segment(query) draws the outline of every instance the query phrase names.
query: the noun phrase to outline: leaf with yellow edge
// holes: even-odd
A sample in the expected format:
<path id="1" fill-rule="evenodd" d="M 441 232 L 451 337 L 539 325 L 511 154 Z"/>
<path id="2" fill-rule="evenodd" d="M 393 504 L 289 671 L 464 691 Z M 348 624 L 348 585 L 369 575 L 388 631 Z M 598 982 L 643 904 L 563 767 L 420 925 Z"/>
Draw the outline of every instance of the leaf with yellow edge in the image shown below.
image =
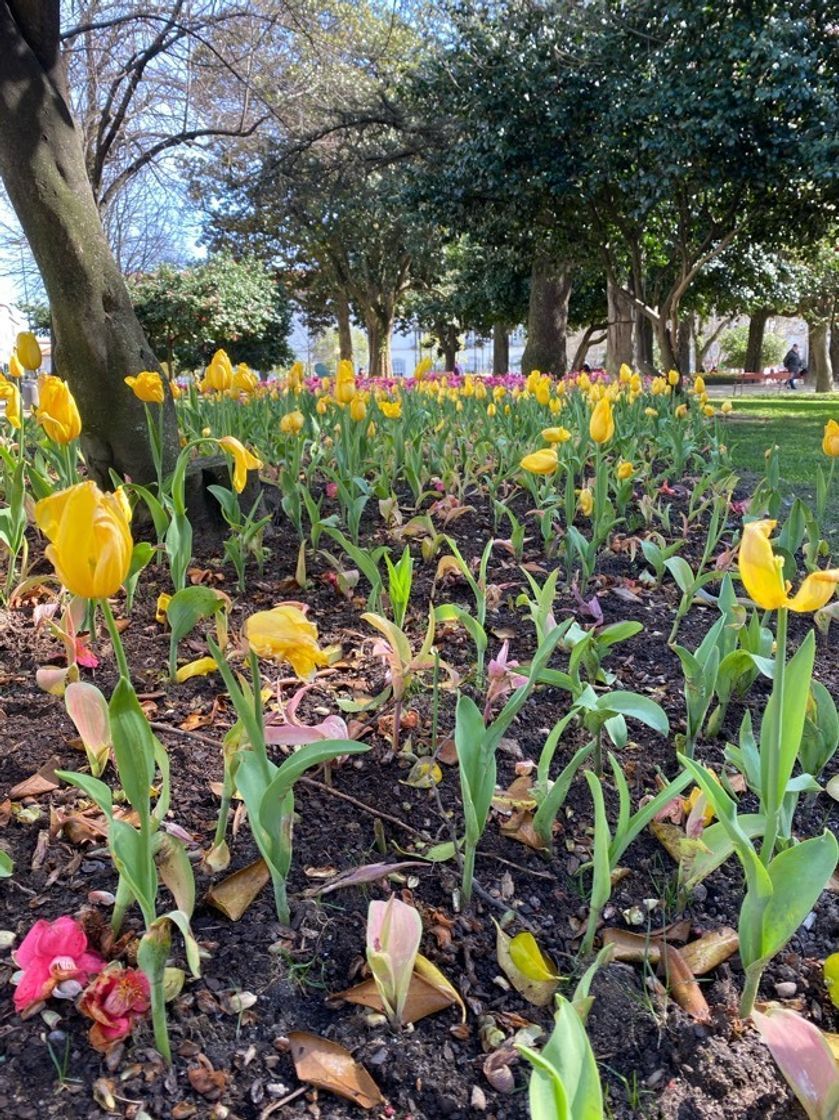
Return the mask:
<path id="1" fill-rule="evenodd" d="M 177 669 L 175 677 L 176 683 L 183 683 L 188 680 L 200 676 L 205 676 L 213 672 L 217 671 L 217 665 L 214 658 L 208 656 L 195 660 L 184 665 Z"/>
<path id="2" fill-rule="evenodd" d="M 439 969 L 419 953 L 416 957 L 402 1017 L 403 1024 L 413 1023 L 456 1004 L 460 1007 L 462 1022 L 466 1021 L 466 1008 L 458 992 Z M 372 978 L 336 994 L 336 999 L 343 999 L 354 1004 L 364 1006 L 383 1013 L 384 1007 L 374 980 Z"/>
<path id="3" fill-rule="evenodd" d="M 823 968 L 825 982 L 831 1001 L 835 1007 L 839 1008 L 839 953 L 833 953 L 825 960 Z"/>
<path id="4" fill-rule="evenodd" d="M 443 973 L 430 961 L 422 955 L 418 953 L 416 957 L 414 968 L 414 975 L 418 975 L 422 980 L 440 994 L 447 997 L 460 1008 L 462 1021 L 466 1022 L 466 1007 L 460 995 Z"/>
<path id="5" fill-rule="evenodd" d="M 423 758 L 416 761 L 404 783 L 412 788 L 425 789 L 432 789 L 441 782 L 443 777 L 441 768 L 433 759 Z"/>
<path id="6" fill-rule="evenodd" d="M 546 1006 L 551 1002 L 559 985 L 560 977 L 551 961 L 544 956 L 532 935 L 524 932 L 511 939 L 495 921 L 497 934 L 496 941 L 496 952 L 499 965 L 515 989 L 529 1002 L 536 1006 Z"/>

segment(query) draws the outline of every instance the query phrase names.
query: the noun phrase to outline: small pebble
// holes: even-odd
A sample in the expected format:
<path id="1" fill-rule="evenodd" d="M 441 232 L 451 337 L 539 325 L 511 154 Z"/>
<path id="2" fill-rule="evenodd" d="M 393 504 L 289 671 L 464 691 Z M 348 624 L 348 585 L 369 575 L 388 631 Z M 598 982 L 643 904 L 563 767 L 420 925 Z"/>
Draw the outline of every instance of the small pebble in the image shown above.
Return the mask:
<path id="1" fill-rule="evenodd" d="M 479 1086 L 475 1085 L 472 1090 L 471 1099 L 471 1107 L 477 1111 L 481 1111 L 482 1112 L 486 1110 L 486 1097 L 483 1091 Z"/>
<path id="2" fill-rule="evenodd" d="M 775 990 L 779 998 L 786 999 L 792 998 L 795 994 L 797 990 L 797 983 L 790 981 L 785 981 L 775 984 Z"/>

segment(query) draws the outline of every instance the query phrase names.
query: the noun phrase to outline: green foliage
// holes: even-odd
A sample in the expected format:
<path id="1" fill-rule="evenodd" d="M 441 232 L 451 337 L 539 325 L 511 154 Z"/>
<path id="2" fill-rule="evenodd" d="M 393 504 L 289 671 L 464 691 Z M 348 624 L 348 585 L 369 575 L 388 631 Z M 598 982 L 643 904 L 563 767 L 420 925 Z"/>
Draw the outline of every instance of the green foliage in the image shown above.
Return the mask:
<path id="1" fill-rule="evenodd" d="M 288 361 L 291 356 L 286 340 L 292 324 L 287 298 L 266 265 L 249 256 L 239 260 L 224 252 L 211 256 L 206 262 L 181 269 L 165 264 L 154 272 L 131 280 L 130 289 L 136 312 L 157 355 L 177 368 L 196 368 L 206 363 L 218 345 L 226 345 L 234 362 L 244 362 L 263 370 Z"/>
<path id="2" fill-rule="evenodd" d="M 721 363 L 728 368 L 741 369 L 745 367 L 749 329 L 747 324 L 731 328 L 723 333 L 720 339 Z M 786 352 L 787 346 L 786 340 L 782 335 L 765 332 L 761 352 L 761 367 L 780 365 Z"/>

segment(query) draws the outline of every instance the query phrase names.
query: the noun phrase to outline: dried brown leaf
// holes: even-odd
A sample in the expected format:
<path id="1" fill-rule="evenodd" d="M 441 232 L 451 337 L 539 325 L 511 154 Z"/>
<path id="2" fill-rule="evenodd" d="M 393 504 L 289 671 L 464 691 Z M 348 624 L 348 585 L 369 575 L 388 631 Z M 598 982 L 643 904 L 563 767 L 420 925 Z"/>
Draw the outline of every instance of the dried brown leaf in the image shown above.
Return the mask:
<path id="1" fill-rule="evenodd" d="M 264 860 L 260 859 L 234 872 L 219 883 L 212 886 L 207 893 L 206 901 L 232 921 L 238 921 L 268 882 L 270 878 L 270 872 Z"/>
<path id="2" fill-rule="evenodd" d="M 344 1047 L 309 1032 L 295 1031 L 288 1036 L 296 1072 L 300 1080 L 329 1091 L 366 1109 L 371 1109 L 383 1103 L 383 1098 L 376 1084 L 367 1072 Z"/>

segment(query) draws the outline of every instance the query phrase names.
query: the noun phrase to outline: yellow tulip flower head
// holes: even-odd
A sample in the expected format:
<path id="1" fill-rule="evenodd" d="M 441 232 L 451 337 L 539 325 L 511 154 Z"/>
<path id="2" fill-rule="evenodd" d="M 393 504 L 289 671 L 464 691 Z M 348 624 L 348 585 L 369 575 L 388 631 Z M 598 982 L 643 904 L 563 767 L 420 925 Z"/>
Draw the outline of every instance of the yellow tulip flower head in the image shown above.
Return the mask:
<path id="1" fill-rule="evenodd" d="M 571 433 L 567 428 L 560 426 L 543 429 L 541 433 L 542 438 L 549 444 L 561 444 L 567 442 L 571 437 Z"/>
<path id="2" fill-rule="evenodd" d="M 519 464 L 526 471 L 533 474 L 546 475 L 552 474 L 557 469 L 558 463 L 557 453 L 554 447 L 548 447 L 524 456 Z"/>
<path id="3" fill-rule="evenodd" d="M 774 554 L 769 537 L 778 522 L 767 519 L 748 523 L 744 528 L 739 551 L 739 573 L 746 591 L 756 604 L 767 611 L 786 608 L 798 613 L 807 613 L 821 609 L 831 598 L 839 581 L 839 568 L 814 572 L 806 577 L 795 596 L 790 598 L 788 593 L 790 586 L 783 576 L 784 559 Z"/>
<path id="4" fill-rule="evenodd" d="M 238 494 L 244 490 L 247 480 L 248 471 L 260 469 L 263 465 L 262 461 L 249 452 L 239 440 L 231 436 L 225 436 L 218 440 L 219 445 L 232 456 L 234 463 L 233 488 Z"/>
<path id="5" fill-rule="evenodd" d="M 289 370 L 288 379 L 288 387 L 290 392 L 296 393 L 302 390 L 305 370 L 302 362 L 298 360 L 293 363 Z"/>
<path id="6" fill-rule="evenodd" d="M 619 463 L 616 472 L 617 479 L 622 482 L 631 479 L 634 474 L 634 467 L 632 463 L 624 460 Z"/>
<path id="7" fill-rule="evenodd" d="M 655 408 L 650 407 L 646 407 L 644 410 L 645 415 L 652 418 L 658 417 L 659 413 Z"/>
<path id="8" fill-rule="evenodd" d="M 299 678 L 304 679 L 311 677 L 317 668 L 328 664 L 328 657 L 318 646 L 318 633 L 316 625 L 307 619 L 301 607 L 295 603 L 283 603 L 271 610 L 258 612 L 248 618 L 244 627 L 244 636 L 250 649 L 259 657 L 288 662 Z"/>
<path id="9" fill-rule="evenodd" d="M 40 347 L 34 333 L 28 332 L 20 332 L 17 336 L 15 349 L 18 357 L 24 368 L 30 371 L 37 371 L 42 365 L 42 355 Z"/>
<path id="10" fill-rule="evenodd" d="M 822 449 L 825 455 L 832 458 L 839 458 L 839 423 L 834 419 L 829 419 L 825 426 L 822 444 Z"/>
<path id="11" fill-rule="evenodd" d="M 674 413 L 677 419 L 685 419 L 688 414 L 688 408 L 687 404 L 683 403 L 675 407 Z"/>
<path id="12" fill-rule="evenodd" d="M 624 363 L 620 366 L 619 373 L 619 382 L 622 384 L 626 384 L 631 382 L 633 375 L 632 371 L 628 364 Z"/>
<path id="13" fill-rule="evenodd" d="M 495 417 L 497 410 L 496 406 L 492 401 L 487 407 L 487 416 L 491 418 Z"/>
<path id="14" fill-rule="evenodd" d="M 591 416 L 589 428 L 590 436 L 595 443 L 604 444 L 610 441 L 614 435 L 615 426 L 611 402 L 605 396 L 597 404 Z"/>
<path id="15" fill-rule="evenodd" d="M 133 543 L 130 526 L 130 508 L 123 492 L 104 493 L 90 480 L 53 494 L 37 503 L 35 509 L 36 524 L 51 542 L 45 552 L 63 585 L 73 594 L 86 599 L 103 599 L 115 594 L 128 576 L 132 557 Z"/>
<path id="16" fill-rule="evenodd" d="M 400 400 L 392 401 L 384 399 L 379 402 L 379 409 L 384 416 L 389 419 L 400 419 L 402 411 L 402 404 Z"/>
<path id="17" fill-rule="evenodd" d="M 721 404 L 720 410 L 722 414 L 727 415 L 732 412 L 733 408 L 731 401 L 726 400 Z"/>
<path id="18" fill-rule="evenodd" d="M 24 374 L 24 367 L 17 354 L 16 350 L 13 349 L 10 356 L 9 363 L 9 372 L 12 377 L 19 378 Z"/>
<path id="19" fill-rule="evenodd" d="M 693 390 L 695 394 L 700 396 L 706 393 L 706 388 L 704 379 L 701 375 L 697 375 L 694 379 Z"/>
<path id="20" fill-rule="evenodd" d="M 256 373 L 249 368 L 246 363 L 240 363 L 236 368 L 233 374 L 231 386 L 231 391 L 235 394 L 242 394 L 249 396 L 253 395 L 257 390 L 259 386 L 259 379 Z"/>
<path id="21" fill-rule="evenodd" d="M 582 514 L 587 517 L 591 516 L 594 505 L 594 500 L 592 490 L 587 487 L 580 490 L 578 498 L 578 506 Z"/>
<path id="22" fill-rule="evenodd" d="M 342 404 L 349 404 L 355 395 L 356 391 L 355 377 L 352 362 L 346 359 L 340 361 L 338 365 L 335 389 L 335 399 Z"/>
<path id="23" fill-rule="evenodd" d="M 59 444 L 67 444 L 78 437 L 81 431 L 81 420 L 75 400 L 66 383 L 61 378 L 51 375 L 43 375 L 39 380 L 39 405 L 36 412 L 36 417 L 50 439 Z"/>
<path id="24" fill-rule="evenodd" d="M 419 361 L 416 365 L 413 372 L 413 378 L 415 381 L 419 381 L 423 380 L 427 373 L 431 371 L 433 363 L 432 358 L 427 356 Z"/>
<path id="25" fill-rule="evenodd" d="M 280 430 L 283 434 L 298 435 L 304 427 L 305 421 L 303 413 L 298 410 L 293 410 L 282 417 L 280 421 Z"/>
<path id="26" fill-rule="evenodd" d="M 350 403 L 350 415 L 353 421 L 361 421 L 365 418 L 367 410 L 365 401 L 363 396 L 359 395 L 354 395 Z"/>
<path id="27" fill-rule="evenodd" d="M 143 371 L 135 376 L 129 376 L 124 379 L 125 383 L 131 388 L 137 398 L 146 403 L 164 404 L 164 389 L 161 375 L 154 371 Z"/>
<path id="28" fill-rule="evenodd" d="M 16 383 L 8 380 L 0 374 L 0 401 L 5 402 L 5 418 L 14 429 L 21 429 L 21 410 L 20 393 Z"/>
<path id="29" fill-rule="evenodd" d="M 174 400 L 180 399 L 183 394 L 183 390 L 176 380 L 169 380 L 169 389 Z"/>
<path id="30" fill-rule="evenodd" d="M 667 379 L 668 384 L 672 387 L 676 387 L 679 383 L 680 377 L 679 373 L 674 369 L 668 370 Z"/>

